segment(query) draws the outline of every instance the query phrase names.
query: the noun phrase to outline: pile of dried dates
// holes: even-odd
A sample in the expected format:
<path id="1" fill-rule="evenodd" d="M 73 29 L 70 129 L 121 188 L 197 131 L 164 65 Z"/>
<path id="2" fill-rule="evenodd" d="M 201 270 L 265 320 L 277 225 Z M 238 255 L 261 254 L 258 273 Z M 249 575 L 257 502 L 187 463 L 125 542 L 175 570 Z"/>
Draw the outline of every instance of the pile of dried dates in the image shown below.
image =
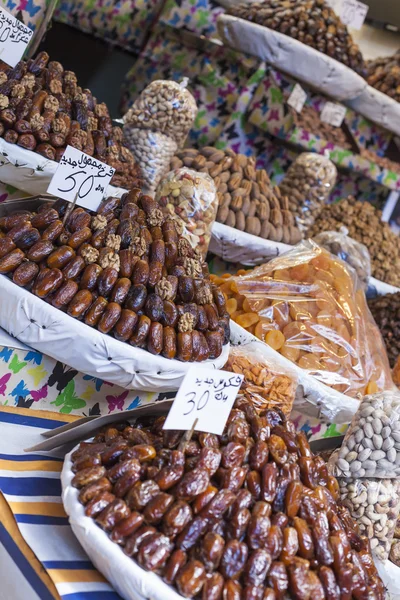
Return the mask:
<path id="1" fill-rule="evenodd" d="M 182 440 L 182 432 L 162 430 L 165 418 L 109 429 L 95 437 L 93 442 L 82 443 L 72 455 L 74 477 L 71 484 L 79 489 L 79 500 L 85 507 L 85 513 L 110 535 L 110 539 L 117 544 L 144 569 L 155 572 L 168 584 L 175 586 L 183 597 L 207 600 L 277 600 L 290 597 L 298 600 L 383 599 L 385 594 L 370 553 L 368 540 L 360 535 L 347 509 L 340 505 L 338 481 L 328 474 L 326 462 L 313 454 L 303 433 L 296 433 L 294 427 L 280 411 L 270 409 L 257 413 L 252 404 L 242 400 L 235 403 L 222 436 L 196 432 L 188 443 Z"/>
<path id="2" fill-rule="evenodd" d="M 62 219 L 69 204 L 63 201 L 42 204 L 36 213 L 17 211 L 0 219 L 0 273 L 9 274 L 17 285 L 24 287 L 53 306 L 106 334 L 155 354 L 184 361 L 201 361 L 219 356 L 225 343 L 229 342 L 229 316 L 226 311 L 224 295 L 211 284 L 207 266 L 186 240 L 178 236 L 175 222 L 165 217 L 154 199 L 143 194 L 137 187 L 124 195 L 122 199 L 111 197 L 103 201 L 96 215 L 92 214 L 82 208 L 75 208 L 63 224 Z"/>
<path id="3" fill-rule="evenodd" d="M 400 52 L 399 50 L 392 56 L 387 56 L 374 59 L 367 62 L 367 80 L 370 85 L 380 91 L 393 98 L 398 102 L 400 101 Z"/>
<path id="4" fill-rule="evenodd" d="M 13 68 L 0 61 L 0 135 L 8 142 L 38 153 L 51 160 L 59 162 L 68 144 L 108 164 L 116 170 L 111 184 L 129 189 L 141 183 L 141 173 L 130 150 L 124 146 L 122 129 L 113 125 L 107 106 L 103 103 L 99 103 L 89 90 L 79 87 L 75 73 L 65 70 L 59 62 L 49 60 L 48 54 L 42 51 L 35 60 L 21 61 Z"/>
<path id="5" fill-rule="evenodd" d="M 348 66 L 361 75 L 365 74 L 365 64 L 359 47 L 353 40 L 346 26 L 341 21 L 334 11 L 325 0 L 262 0 L 264 1 L 239 4 L 233 3 L 229 8 L 229 13 L 233 15 L 259 24 L 289 36 L 331 57 Z"/>

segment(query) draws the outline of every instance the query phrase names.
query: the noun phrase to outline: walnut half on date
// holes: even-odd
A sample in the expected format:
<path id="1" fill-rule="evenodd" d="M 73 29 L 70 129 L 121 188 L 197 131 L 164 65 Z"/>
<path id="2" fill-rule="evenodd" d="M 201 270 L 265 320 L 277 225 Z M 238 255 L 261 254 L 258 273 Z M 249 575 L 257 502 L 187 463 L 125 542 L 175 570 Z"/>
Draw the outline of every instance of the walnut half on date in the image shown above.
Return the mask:
<path id="1" fill-rule="evenodd" d="M 57 308 L 103 333 L 114 336 L 117 340 L 148 351 L 152 354 L 183 361 L 201 361 L 218 358 L 229 339 L 229 317 L 225 304 L 225 298 L 210 282 L 207 266 L 190 246 L 179 242 L 175 223 L 162 215 L 157 202 L 142 193 L 140 189 L 134 188 L 120 199 L 112 197 L 102 201 L 97 216 L 80 207 L 76 207 L 63 225 L 66 203 L 59 201 L 40 205 L 36 213 L 18 211 L 0 219 L 0 273 L 11 277 L 18 286 L 25 287 Z M 196 270 L 188 269 L 188 259 L 199 266 Z M 173 250 L 165 261 L 165 246 Z M 129 232 L 129 239 L 122 239 L 122 229 Z M 160 226 L 153 227 L 155 215 Z"/>
<path id="2" fill-rule="evenodd" d="M 165 416 L 136 423 L 135 427 L 115 425 L 97 434 L 92 442 L 83 442 L 72 455 L 73 486 L 77 488 L 87 516 L 92 517 L 128 555 L 146 570 L 155 572 L 169 585 L 174 586 L 183 597 L 207 600 L 384 600 L 385 591 L 372 559 L 368 540 L 361 536 L 347 509 L 340 505 L 339 491 L 322 458 L 313 456 L 305 436 L 298 434 L 280 410 L 266 409 L 257 414 L 252 404 L 242 398 L 237 401 L 221 437 L 194 432 L 192 440 L 181 449 L 182 432 L 162 432 Z M 260 482 L 257 496 L 242 473 L 252 473 Z M 135 477 L 126 484 L 133 463 Z M 238 440 L 238 430 L 247 432 L 246 438 Z M 255 451 L 245 452 L 249 440 Z"/>

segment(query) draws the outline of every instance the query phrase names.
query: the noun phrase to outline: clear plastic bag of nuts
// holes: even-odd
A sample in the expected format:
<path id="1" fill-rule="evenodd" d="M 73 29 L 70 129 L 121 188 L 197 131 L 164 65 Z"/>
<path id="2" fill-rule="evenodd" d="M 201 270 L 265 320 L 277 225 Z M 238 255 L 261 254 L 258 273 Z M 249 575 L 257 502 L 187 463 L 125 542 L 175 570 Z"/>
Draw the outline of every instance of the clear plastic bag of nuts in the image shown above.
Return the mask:
<path id="1" fill-rule="evenodd" d="M 167 80 L 157 80 L 148 85 L 124 117 L 124 133 L 127 144 L 133 153 L 141 168 L 149 192 L 154 192 L 160 180 L 168 171 L 171 160 L 175 153 L 182 147 L 193 124 L 197 113 L 197 106 L 194 98 L 187 88 L 188 81 L 186 77 L 181 83 Z"/>
<path id="2" fill-rule="evenodd" d="M 339 479 L 340 492 L 342 503 L 349 511 L 358 524 L 361 534 L 369 539 L 373 555 L 381 561 L 385 561 L 389 555 L 398 517 L 400 512 L 400 483 L 394 479 L 366 479 Z"/>
<path id="3" fill-rule="evenodd" d="M 164 210 L 178 223 L 183 236 L 189 241 L 193 249 L 197 250 L 204 261 L 209 245 L 212 226 L 216 218 L 218 207 L 218 200 L 215 185 L 212 179 L 209 175 L 186 168 L 172 170 L 158 185 L 156 193 L 156 199 Z"/>
<path id="4" fill-rule="evenodd" d="M 337 176 L 337 170 L 335 166 L 328 157 L 319 155 L 315 153 L 302 153 L 296 159 L 289 168 L 285 177 L 279 187 L 281 193 L 289 198 L 289 209 L 295 213 L 298 226 L 302 231 L 306 231 L 312 225 L 322 209 L 335 185 Z"/>
<path id="5" fill-rule="evenodd" d="M 322 232 L 314 237 L 314 241 L 342 260 L 350 265 L 354 269 L 363 288 L 367 290 L 369 280 L 371 276 L 371 263 L 369 251 L 365 245 L 353 239 L 348 235 L 348 231 L 346 227 L 342 227 L 339 232 L 335 231 Z"/>
<path id="6" fill-rule="evenodd" d="M 400 477 L 400 393 L 393 385 L 393 389 L 382 392 L 365 396 L 347 431 L 341 447 L 330 461 L 331 467 L 335 476 L 358 478 L 366 477 L 390 479 Z"/>

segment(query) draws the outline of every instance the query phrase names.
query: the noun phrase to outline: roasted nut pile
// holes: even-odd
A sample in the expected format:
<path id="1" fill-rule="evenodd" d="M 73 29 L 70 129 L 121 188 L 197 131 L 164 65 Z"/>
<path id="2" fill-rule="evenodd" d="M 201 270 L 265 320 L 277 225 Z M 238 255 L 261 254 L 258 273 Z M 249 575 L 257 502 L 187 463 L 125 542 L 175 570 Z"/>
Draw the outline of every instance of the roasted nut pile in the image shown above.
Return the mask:
<path id="1" fill-rule="evenodd" d="M 289 36 L 341 62 L 360 74 L 365 75 L 365 64 L 358 45 L 354 42 L 347 28 L 341 21 L 332 8 L 323 0 L 263 0 L 265 1 L 230 5 L 229 13 L 237 17 L 254 22 Z"/>
<path id="2" fill-rule="evenodd" d="M 130 148 L 141 167 L 149 191 L 153 194 L 162 177 L 167 174 L 172 157 L 183 144 L 194 122 L 197 112 L 197 106 L 194 98 L 186 88 L 187 80 L 180 84 L 173 81 L 156 80 L 146 87 L 124 118 L 124 133 Z"/>
<path id="3" fill-rule="evenodd" d="M 394 367 L 397 359 L 400 354 L 400 292 L 384 295 L 368 300 L 368 304 L 372 314 L 380 330 L 384 340 L 391 367 Z"/>
<path id="4" fill-rule="evenodd" d="M 389 96 L 399 102 L 400 100 L 400 49 L 392 56 L 385 57 L 367 61 L 366 65 L 367 69 L 367 82 L 373 87 Z"/>
<path id="5" fill-rule="evenodd" d="M 8 142 L 36 152 L 51 160 L 59 161 L 68 144 L 112 166 L 116 171 L 111 183 L 129 189 L 141 184 L 141 173 L 131 152 L 124 146 L 122 129 L 113 125 L 106 105 L 98 102 L 89 90 L 79 87 L 75 73 L 65 70 L 59 62 L 50 61 L 47 53 L 41 52 L 35 60 L 21 61 L 13 69 L 0 61 L 0 135 Z"/>
<path id="6" fill-rule="evenodd" d="M 177 228 L 190 243 L 193 248 L 198 250 L 204 261 L 210 241 L 212 225 L 214 224 L 218 208 L 218 200 L 214 183 L 211 177 L 204 173 L 198 173 L 187 168 L 181 168 L 170 172 L 160 183 L 156 192 L 156 199 L 165 210 L 168 216 L 177 221 Z"/>
<path id="7" fill-rule="evenodd" d="M 314 153 L 301 153 L 289 168 L 285 177 L 279 187 L 281 194 L 289 198 L 289 207 L 292 212 L 296 214 L 296 219 L 298 224 L 303 231 L 312 225 L 324 206 L 336 182 L 337 172 L 335 165 L 327 158 Z"/>
<path id="8" fill-rule="evenodd" d="M 224 369 L 235 373 L 244 375 L 244 379 L 241 387 L 241 393 L 243 392 L 246 398 L 256 406 L 257 410 L 261 410 L 269 408 L 279 408 L 286 416 L 290 415 L 295 397 L 296 389 L 296 383 L 289 377 L 279 372 L 264 360 L 260 360 L 259 355 L 257 358 L 257 352 L 249 352 L 247 345 L 246 350 L 237 348 L 231 348 L 228 361 Z"/>
<path id="9" fill-rule="evenodd" d="M 74 476 L 71 484 L 79 489 L 79 499 L 88 515 L 145 570 L 154 571 L 185 598 L 237 600 L 277 600 L 283 597 L 314 600 L 367 597 L 384 600 L 384 588 L 372 560 L 367 539 L 361 537 L 347 509 L 337 503 L 339 496 L 338 482 L 328 474 L 326 462 L 312 454 L 304 434 L 296 434 L 293 426 L 279 411 L 267 410 L 258 414 L 250 403 L 238 401 L 231 413 L 222 436 L 196 432 L 189 443 L 180 445 L 183 431 L 162 431 L 164 416 L 154 422 L 152 426 L 120 429 L 111 428 L 88 443 L 82 443 L 72 456 Z"/>
<path id="10" fill-rule="evenodd" d="M 369 539 L 372 552 L 377 558 L 384 561 L 388 558 L 400 508 L 400 485 L 396 480 L 374 479 L 349 479 L 345 480 L 339 479 L 341 500 L 344 506 L 350 511 L 351 515 L 357 522 L 361 533 Z"/>
<path id="11" fill-rule="evenodd" d="M 400 175 L 400 163 L 389 159 L 385 157 L 378 156 L 375 152 L 363 148 L 360 152 L 361 156 L 377 164 L 381 167 L 385 169 L 390 170 Z M 400 71 L 400 66 L 399 69 Z"/>
<path id="12" fill-rule="evenodd" d="M 226 311 L 224 295 L 211 285 L 206 265 L 186 240 L 179 238 L 174 221 L 164 217 L 158 204 L 151 197 L 142 195 L 140 189 L 133 189 L 121 199 L 111 197 L 105 200 L 94 217 L 82 208 L 76 208 L 67 219 L 65 228 L 61 220 L 69 203 L 61 201 L 42 205 L 37 213 L 19 211 L 0 219 L 0 273 L 9 274 L 17 285 L 28 288 L 32 293 L 103 333 L 112 334 L 116 339 L 171 359 L 176 358 L 183 361 L 199 361 L 220 356 L 223 344 L 229 341 L 229 316 Z"/>
<path id="13" fill-rule="evenodd" d="M 387 391 L 376 394 L 365 396 L 356 415 L 351 423 L 339 452 L 332 457 L 335 475 L 339 477 L 347 477 L 360 478 L 364 477 L 395 478 L 400 474 L 400 395 L 398 391 Z"/>
<path id="14" fill-rule="evenodd" d="M 339 231 L 344 225 L 348 230 L 348 236 L 364 244 L 368 249 L 370 254 L 372 275 L 376 278 L 387 283 L 400 287 L 400 240 L 387 223 L 382 222 L 382 213 L 368 202 L 356 201 L 352 196 L 334 204 L 326 205 L 308 232 L 308 237 L 313 237 L 323 231 Z"/>
<path id="15" fill-rule="evenodd" d="M 345 149 L 351 150 L 352 147 L 344 130 L 340 127 L 335 127 L 321 120 L 319 113 L 312 106 L 304 106 L 299 114 L 294 109 L 290 109 L 293 115 L 295 124 L 305 129 L 309 132 L 324 139 L 325 140 Z"/>
<path id="16" fill-rule="evenodd" d="M 226 308 L 232 319 L 239 325 L 322 382 L 339 391 L 355 397 L 391 387 L 392 382 L 383 342 L 368 309 L 363 290 L 355 288 L 351 274 L 344 263 L 315 244 L 309 241 L 301 243 L 283 256 L 275 259 L 240 276 L 211 276 L 212 280 L 226 296 Z"/>
<path id="17" fill-rule="evenodd" d="M 283 197 L 279 192 L 278 188 L 273 188 L 266 171 L 255 169 L 255 159 L 235 153 L 231 150 L 219 150 L 213 147 L 205 147 L 200 150 L 192 149 L 184 149 L 171 161 L 171 170 L 185 166 L 203 173 L 209 174 L 214 180 L 217 189 L 219 207 L 216 220 L 219 222 L 262 238 L 294 245 L 303 237 L 295 224 L 294 215 L 290 212 L 288 199 Z"/>

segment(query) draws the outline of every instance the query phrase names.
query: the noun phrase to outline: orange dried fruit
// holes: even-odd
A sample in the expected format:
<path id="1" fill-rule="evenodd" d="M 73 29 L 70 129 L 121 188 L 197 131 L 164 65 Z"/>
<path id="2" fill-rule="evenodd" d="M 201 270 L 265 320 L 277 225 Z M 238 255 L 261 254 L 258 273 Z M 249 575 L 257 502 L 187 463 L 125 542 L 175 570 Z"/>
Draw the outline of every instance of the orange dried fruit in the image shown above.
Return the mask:
<path id="1" fill-rule="evenodd" d="M 237 310 L 237 302 L 235 298 L 231 298 L 227 300 L 226 305 L 227 312 L 228 312 L 230 316 Z"/>
<path id="2" fill-rule="evenodd" d="M 259 320 L 260 318 L 258 314 L 256 313 L 248 312 L 250 313 L 244 313 L 238 316 L 236 320 L 237 323 L 241 326 L 245 328 L 251 327 L 251 326 L 256 324 Z"/>
<path id="3" fill-rule="evenodd" d="M 273 330 L 269 332 L 268 332 L 266 336 L 265 337 L 265 342 L 271 347 L 276 350 L 279 350 L 284 345 L 285 341 L 285 337 L 281 331 L 277 330 Z"/>

